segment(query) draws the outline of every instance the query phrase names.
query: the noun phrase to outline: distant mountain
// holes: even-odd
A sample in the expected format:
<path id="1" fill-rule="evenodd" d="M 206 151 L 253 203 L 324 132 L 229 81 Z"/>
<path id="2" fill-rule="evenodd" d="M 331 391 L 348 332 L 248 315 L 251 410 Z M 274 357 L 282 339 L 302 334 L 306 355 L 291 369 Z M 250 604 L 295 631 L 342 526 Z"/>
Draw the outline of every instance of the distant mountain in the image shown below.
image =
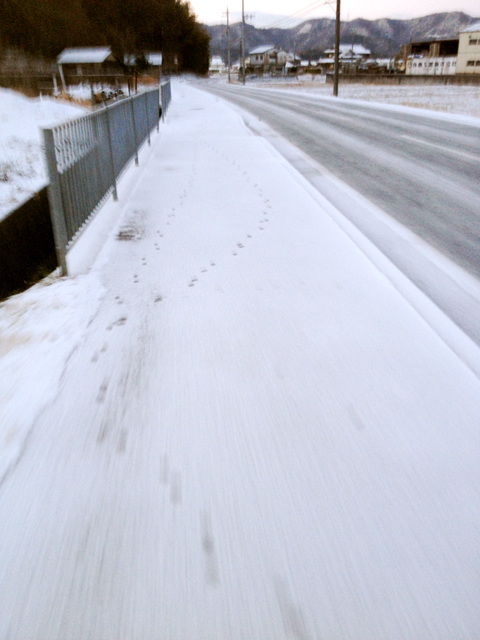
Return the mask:
<path id="1" fill-rule="evenodd" d="M 345 43 L 353 43 L 361 44 L 370 49 L 375 56 L 392 56 L 398 53 L 401 45 L 413 41 L 427 40 L 437 38 L 456 38 L 459 31 L 479 20 L 460 12 L 434 14 L 419 18 L 407 20 L 391 19 L 369 20 L 359 19 L 341 23 L 341 41 Z M 282 49 L 295 52 L 306 57 L 318 57 L 327 49 L 333 47 L 335 19 L 321 18 L 308 20 L 293 28 L 287 29 L 258 29 L 246 23 L 246 51 L 262 44 L 273 44 Z M 226 25 L 204 26 L 211 37 L 211 54 L 221 55 L 226 58 L 227 44 Z M 241 28 L 241 23 L 236 23 L 230 26 L 230 36 L 233 61 L 239 57 Z"/>

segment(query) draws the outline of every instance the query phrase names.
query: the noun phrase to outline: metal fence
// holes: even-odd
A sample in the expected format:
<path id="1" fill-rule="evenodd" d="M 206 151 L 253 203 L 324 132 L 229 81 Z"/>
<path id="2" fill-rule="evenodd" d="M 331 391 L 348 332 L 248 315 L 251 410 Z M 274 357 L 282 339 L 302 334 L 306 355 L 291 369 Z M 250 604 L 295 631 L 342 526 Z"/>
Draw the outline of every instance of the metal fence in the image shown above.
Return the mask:
<path id="1" fill-rule="evenodd" d="M 161 94 L 162 116 L 162 120 L 163 120 L 168 110 L 171 99 L 171 84 L 169 79 L 168 81 L 162 84 L 160 88 Z"/>
<path id="2" fill-rule="evenodd" d="M 150 144 L 150 133 L 159 124 L 159 88 L 117 102 L 103 109 L 51 129 L 43 129 L 49 180 L 48 193 L 58 262 L 65 274 L 67 273 L 66 257 L 67 247 L 79 230 L 111 192 L 117 200 L 117 180 L 132 158 L 138 165 L 138 151 L 146 139 Z M 170 82 L 161 86 L 162 97 L 167 107 L 171 99 Z"/>

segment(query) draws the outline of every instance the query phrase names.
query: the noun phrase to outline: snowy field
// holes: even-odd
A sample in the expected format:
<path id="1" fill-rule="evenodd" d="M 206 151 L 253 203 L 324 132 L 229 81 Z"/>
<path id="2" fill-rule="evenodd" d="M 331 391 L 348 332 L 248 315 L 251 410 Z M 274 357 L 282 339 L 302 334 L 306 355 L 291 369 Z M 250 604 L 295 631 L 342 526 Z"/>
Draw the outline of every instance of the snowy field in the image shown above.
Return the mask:
<path id="1" fill-rule="evenodd" d="M 0 220 L 47 184 L 47 179 L 43 148 L 42 127 L 49 127 L 84 114 L 86 109 L 50 98 L 28 98 L 17 92 L 0 87 Z"/>
<path id="2" fill-rule="evenodd" d="M 217 98 L 177 81 L 166 122 L 137 168 L 131 165 L 119 186 L 119 203 L 108 202 L 97 217 L 116 215 L 116 222 L 98 259 L 80 274 L 39 286 L 0 305 L 0 443 L 4 476 L 0 496 L 0 637 L 34 640 L 156 640 L 320 640 L 472 640 L 479 637 L 480 537 L 480 380 L 445 343 L 422 313 L 431 304 L 418 293 L 415 309 L 404 292 L 414 287 L 380 257 L 356 242 L 315 199 L 306 183 L 261 136 L 252 134 L 238 114 Z M 452 336 L 460 331 L 447 321 Z"/>
<path id="3" fill-rule="evenodd" d="M 399 86 L 377 85 L 339 85 L 339 98 L 405 106 L 454 114 L 465 115 L 480 118 L 480 86 Z M 313 82 L 303 82 L 299 83 L 291 82 L 276 83 L 272 80 L 271 82 L 260 83 L 252 83 L 251 86 L 296 91 L 328 97 L 332 95 L 332 85 L 325 85 Z"/>

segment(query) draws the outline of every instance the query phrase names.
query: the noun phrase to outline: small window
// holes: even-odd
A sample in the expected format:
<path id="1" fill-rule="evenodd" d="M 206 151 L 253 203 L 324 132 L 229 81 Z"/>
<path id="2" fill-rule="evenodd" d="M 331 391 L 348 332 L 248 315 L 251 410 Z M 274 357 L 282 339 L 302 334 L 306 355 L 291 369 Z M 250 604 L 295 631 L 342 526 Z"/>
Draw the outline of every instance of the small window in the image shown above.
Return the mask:
<path id="1" fill-rule="evenodd" d="M 431 61 L 429 64 L 429 67 L 432 67 L 433 65 L 433 64 Z"/>
<path id="2" fill-rule="evenodd" d="M 439 63 L 437 62 L 435 62 L 435 67 L 439 66 Z"/>
<path id="3" fill-rule="evenodd" d="M 468 60 L 467 63 L 466 67 L 467 66 L 473 66 L 475 65 L 475 61 L 471 60 Z"/>
<path id="4" fill-rule="evenodd" d="M 480 66 L 480 60 L 477 60 L 475 64 L 476 66 Z"/>
<path id="5" fill-rule="evenodd" d="M 471 45 L 477 45 L 477 39 L 471 39 L 468 44 Z"/>
<path id="6" fill-rule="evenodd" d="M 448 68 L 450 66 L 450 62 L 447 62 L 446 65 Z"/>

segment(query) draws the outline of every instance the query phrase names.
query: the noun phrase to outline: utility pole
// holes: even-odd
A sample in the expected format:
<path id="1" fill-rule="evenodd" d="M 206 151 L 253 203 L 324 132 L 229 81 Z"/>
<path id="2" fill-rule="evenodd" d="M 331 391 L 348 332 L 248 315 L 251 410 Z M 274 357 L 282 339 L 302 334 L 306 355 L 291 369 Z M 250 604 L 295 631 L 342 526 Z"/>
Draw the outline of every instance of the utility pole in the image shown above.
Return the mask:
<path id="1" fill-rule="evenodd" d="M 225 15 L 226 15 L 227 24 L 226 28 L 227 46 L 227 57 L 228 77 L 228 83 L 232 82 L 231 81 L 231 57 L 230 40 L 229 31 L 230 33 L 229 22 L 229 9 L 227 5 L 227 9 L 225 13 L 222 13 L 222 18 L 224 14 Z"/>
<path id="2" fill-rule="evenodd" d="M 336 11 L 335 34 L 334 75 L 334 79 L 333 94 L 336 98 L 338 95 L 338 87 L 339 65 L 340 36 L 340 0 L 336 0 Z"/>
<path id="3" fill-rule="evenodd" d="M 244 0 L 242 0 L 242 22 L 241 45 L 241 53 L 242 75 L 242 82 L 245 86 L 245 19 L 244 4 Z"/>
<path id="4" fill-rule="evenodd" d="M 228 67 L 228 83 L 232 82 L 231 81 L 231 56 L 230 47 L 229 26 L 229 10 L 227 5 L 227 30 L 226 35 L 227 33 L 227 37 L 228 61 L 227 59 Z"/>

